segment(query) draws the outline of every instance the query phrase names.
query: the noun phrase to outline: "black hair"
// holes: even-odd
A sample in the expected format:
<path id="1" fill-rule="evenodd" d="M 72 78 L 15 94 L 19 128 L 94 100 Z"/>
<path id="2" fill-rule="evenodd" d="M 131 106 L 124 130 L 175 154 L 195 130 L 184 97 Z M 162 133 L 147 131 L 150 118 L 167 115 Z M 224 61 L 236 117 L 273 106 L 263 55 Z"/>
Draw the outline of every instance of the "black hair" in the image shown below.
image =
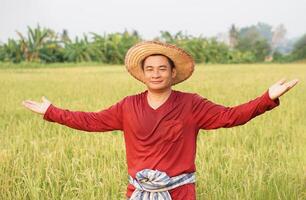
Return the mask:
<path id="1" fill-rule="evenodd" d="M 148 58 L 150 56 L 162 56 L 166 57 L 171 68 L 171 71 L 174 67 L 175 69 L 175 65 L 172 59 L 171 60 L 168 56 L 161 54 L 152 54 L 144 58 L 141 62 L 141 67 L 143 71 L 144 69 L 144 63 L 147 57 Z"/>

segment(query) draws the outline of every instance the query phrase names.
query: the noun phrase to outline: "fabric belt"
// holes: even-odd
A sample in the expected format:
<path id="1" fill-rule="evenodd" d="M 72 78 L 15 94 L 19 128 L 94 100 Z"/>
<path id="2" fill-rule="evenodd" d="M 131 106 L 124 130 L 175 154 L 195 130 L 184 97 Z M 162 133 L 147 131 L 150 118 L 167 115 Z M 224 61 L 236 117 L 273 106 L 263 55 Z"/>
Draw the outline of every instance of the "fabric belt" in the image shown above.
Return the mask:
<path id="1" fill-rule="evenodd" d="M 170 177 L 164 172 L 148 169 L 144 169 L 136 173 L 135 180 L 130 176 L 128 177 L 129 181 L 135 188 L 135 190 L 130 198 L 130 200 L 167 200 L 171 200 L 170 193 L 167 191 L 186 184 L 195 182 L 195 173 L 187 173 L 172 177 Z"/>

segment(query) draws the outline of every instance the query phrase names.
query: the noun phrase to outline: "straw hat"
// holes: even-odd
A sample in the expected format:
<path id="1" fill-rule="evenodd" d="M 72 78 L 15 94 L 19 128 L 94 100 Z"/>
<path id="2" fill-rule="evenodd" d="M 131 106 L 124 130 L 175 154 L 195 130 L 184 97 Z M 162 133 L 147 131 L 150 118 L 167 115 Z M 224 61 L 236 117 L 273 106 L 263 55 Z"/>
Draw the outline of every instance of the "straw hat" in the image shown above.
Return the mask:
<path id="1" fill-rule="evenodd" d="M 160 54 L 165 55 L 171 59 L 174 62 L 177 74 L 173 81 L 172 86 L 183 81 L 190 77 L 194 70 L 194 61 L 192 57 L 187 52 L 180 48 L 174 45 L 157 41 L 143 41 L 136 44 L 129 49 L 126 54 L 125 59 L 125 65 L 129 73 L 138 80 L 144 83 L 144 77 L 143 72 L 141 66 L 143 59 L 150 55 L 155 54 Z"/>

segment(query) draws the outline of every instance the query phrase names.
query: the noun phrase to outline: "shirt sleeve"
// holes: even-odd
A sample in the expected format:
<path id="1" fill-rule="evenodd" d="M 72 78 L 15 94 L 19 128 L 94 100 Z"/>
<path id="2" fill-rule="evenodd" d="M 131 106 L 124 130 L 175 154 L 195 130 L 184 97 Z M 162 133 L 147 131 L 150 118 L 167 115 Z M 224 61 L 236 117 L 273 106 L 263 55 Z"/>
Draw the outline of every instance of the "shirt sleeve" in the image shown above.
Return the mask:
<path id="1" fill-rule="evenodd" d="M 55 106 L 51 104 L 46 111 L 43 117 L 44 120 L 51 122 L 55 122 L 69 127 L 75 129 L 90 132 L 101 132 L 115 130 L 123 130 L 122 109 L 124 103 L 124 99 L 119 102 L 107 108 L 97 112 L 93 112 L 73 111 L 67 109 L 63 109 Z"/>
<path id="2" fill-rule="evenodd" d="M 280 104 L 279 98 L 272 100 L 269 96 L 268 90 L 266 90 L 263 95 L 256 98 L 246 103 L 231 107 L 227 107 L 219 104 L 214 103 L 207 99 L 195 94 L 193 100 L 193 116 L 197 124 L 199 129 L 204 129 L 208 130 L 211 129 L 224 128 L 228 128 L 236 126 L 245 124 L 246 123 L 253 118 L 259 115 L 276 107 Z"/>

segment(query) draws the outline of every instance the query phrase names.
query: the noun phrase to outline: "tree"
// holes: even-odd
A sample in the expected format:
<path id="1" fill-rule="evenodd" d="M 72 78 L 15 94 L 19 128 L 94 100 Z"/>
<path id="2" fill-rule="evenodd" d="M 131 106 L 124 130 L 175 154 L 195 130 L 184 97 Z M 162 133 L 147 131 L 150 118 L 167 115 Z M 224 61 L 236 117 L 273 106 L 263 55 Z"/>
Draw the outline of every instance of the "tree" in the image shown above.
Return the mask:
<path id="1" fill-rule="evenodd" d="M 266 30 L 270 29 L 266 26 L 267 25 L 261 24 L 257 27 L 258 26 L 245 27 L 241 29 L 240 29 L 239 33 L 238 42 L 235 48 L 244 53 L 249 52 L 253 53 L 254 54 L 256 59 L 255 60 L 256 62 L 260 62 L 264 61 L 265 57 L 270 54 L 271 49 L 268 40 L 261 34 L 259 30 L 264 31 L 262 30 Z"/>
<path id="2" fill-rule="evenodd" d="M 306 34 L 305 34 L 295 43 L 294 48 L 291 55 L 292 57 L 292 59 L 296 60 L 305 59 L 306 57 Z"/>
<path id="3" fill-rule="evenodd" d="M 261 37 L 265 38 L 268 42 L 270 44 L 272 40 L 273 33 L 272 32 L 272 26 L 266 23 L 260 22 L 258 24 L 257 22 L 256 28 L 261 36 Z"/>
<path id="4" fill-rule="evenodd" d="M 287 31 L 284 25 L 282 24 L 281 24 L 277 26 L 273 32 L 273 34 L 271 44 L 272 51 L 274 52 L 277 48 L 279 46 L 285 41 L 285 36 L 287 32 Z"/>
<path id="5" fill-rule="evenodd" d="M 238 39 L 239 35 L 238 30 L 234 24 L 233 23 L 229 31 L 229 36 L 230 46 L 231 48 L 235 48 L 238 42 Z"/>
<path id="6" fill-rule="evenodd" d="M 51 54 L 47 54 L 48 50 L 46 49 L 50 48 L 54 50 L 58 48 L 58 45 L 57 36 L 54 31 L 50 29 L 42 28 L 38 25 L 37 27 L 33 29 L 29 27 L 28 26 L 28 31 L 27 38 L 23 36 L 20 32 L 17 31 L 17 33 L 20 38 L 21 46 L 21 50 L 23 53 L 26 61 L 33 62 L 39 62 L 43 60 L 48 60 L 51 62 L 56 60 L 51 50 Z"/>
<path id="7" fill-rule="evenodd" d="M 84 39 L 79 39 L 77 36 L 74 42 L 68 41 L 65 43 L 65 47 L 64 56 L 65 60 L 69 61 L 70 62 L 88 62 L 93 61 L 93 57 L 95 54 L 96 53 L 95 50 L 92 45 L 91 46 L 86 35 L 84 35 Z"/>
<path id="8" fill-rule="evenodd" d="M 10 61 L 16 63 L 18 63 L 24 60 L 24 56 L 22 51 L 21 50 L 21 43 L 12 39 L 8 39 L 8 42 L 1 47 L 1 51 L 0 56 L 2 61 L 8 62 Z"/>

